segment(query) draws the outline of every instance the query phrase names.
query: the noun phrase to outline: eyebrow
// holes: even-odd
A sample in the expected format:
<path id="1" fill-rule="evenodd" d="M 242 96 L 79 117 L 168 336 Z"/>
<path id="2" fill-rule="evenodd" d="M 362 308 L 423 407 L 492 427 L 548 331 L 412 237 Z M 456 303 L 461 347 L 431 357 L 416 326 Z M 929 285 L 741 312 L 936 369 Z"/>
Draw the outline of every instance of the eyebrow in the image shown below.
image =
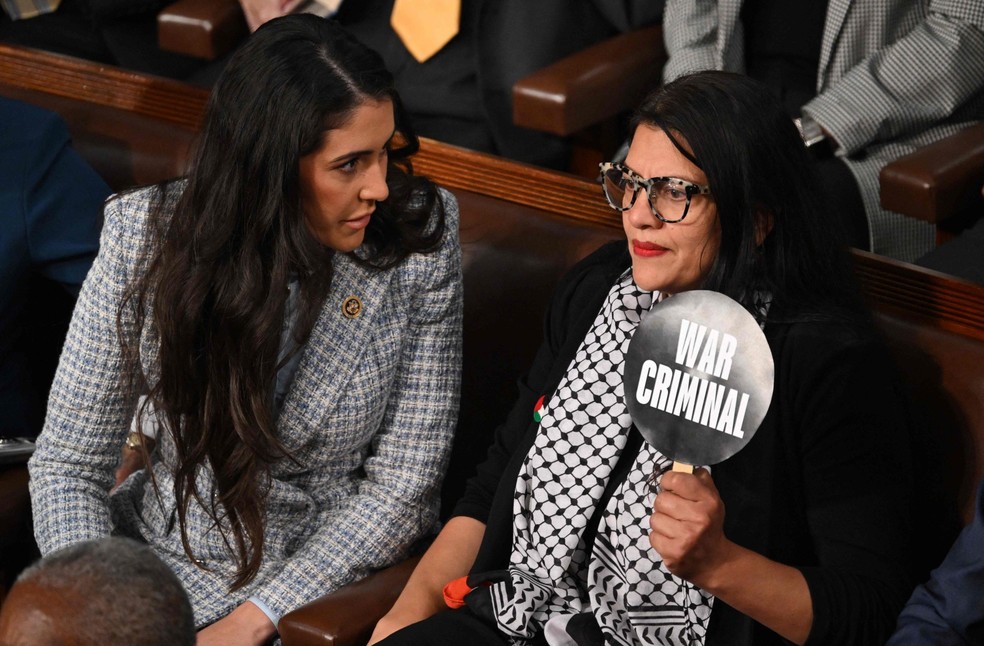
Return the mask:
<path id="1" fill-rule="evenodd" d="M 692 177 L 688 177 L 680 175 L 660 175 L 654 177 L 663 177 L 671 179 L 676 179 L 686 181 L 699 186 L 703 186 L 703 183 Z M 634 173 L 638 176 L 644 179 L 654 179 L 651 177 L 646 177 L 622 161 L 623 166 Z"/>
<path id="2" fill-rule="evenodd" d="M 375 152 L 373 149 L 366 149 L 362 150 L 357 150 L 348 152 L 330 160 L 328 163 L 333 163 L 344 160 L 362 156 Z M 394 129 L 386 141 L 385 145 L 392 141 L 396 133 L 395 127 Z"/>

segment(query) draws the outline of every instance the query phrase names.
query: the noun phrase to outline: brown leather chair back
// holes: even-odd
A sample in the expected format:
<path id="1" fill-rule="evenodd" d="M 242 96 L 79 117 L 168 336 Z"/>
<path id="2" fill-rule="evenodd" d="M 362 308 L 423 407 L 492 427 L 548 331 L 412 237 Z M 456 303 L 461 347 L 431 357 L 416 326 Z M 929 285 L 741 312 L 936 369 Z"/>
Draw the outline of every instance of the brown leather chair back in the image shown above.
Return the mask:
<path id="1" fill-rule="evenodd" d="M 516 381 L 528 368 L 541 341 L 542 322 L 556 283 L 568 268 L 602 244 L 621 235 L 617 229 L 546 215 L 542 211 L 466 190 L 454 190 L 460 206 L 464 289 L 464 351 L 461 407 L 451 463 L 445 481 L 442 511 L 445 516 L 462 491 L 465 481 L 483 458 L 491 438 L 491 431 L 504 419 L 517 395 Z"/>
<path id="2" fill-rule="evenodd" d="M 953 504 L 965 524 L 973 517 L 975 486 L 984 475 L 984 350 L 984 342 L 901 318 L 881 315 L 878 320 L 905 381 L 913 418 L 931 441 L 920 458 L 941 462 L 937 464 L 926 464 L 927 472 L 936 472 L 942 476 L 941 488 L 949 504 Z"/>
<path id="3" fill-rule="evenodd" d="M 190 150 L 199 128 L 203 107 L 208 95 L 207 90 L 174 81 L 101 66 L 67 57 L 0 44 L 0 94 L 57 112 L 67 121 L 73 145 L 115 191 L 176 177 L 184 173 Z"/>

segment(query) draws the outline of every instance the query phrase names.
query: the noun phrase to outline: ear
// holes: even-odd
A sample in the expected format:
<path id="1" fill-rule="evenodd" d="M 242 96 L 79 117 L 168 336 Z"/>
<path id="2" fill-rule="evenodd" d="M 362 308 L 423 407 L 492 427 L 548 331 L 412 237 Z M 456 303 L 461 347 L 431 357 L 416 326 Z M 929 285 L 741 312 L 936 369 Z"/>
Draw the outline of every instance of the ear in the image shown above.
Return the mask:
<path id="1" fill-rule="evenodd" d="M 756 212 L 755 238 L 757 247 L 761 247 L 767 237 L 771 232 L 774 226 L 774 217 L 772 212 L 760 207 Z"/>

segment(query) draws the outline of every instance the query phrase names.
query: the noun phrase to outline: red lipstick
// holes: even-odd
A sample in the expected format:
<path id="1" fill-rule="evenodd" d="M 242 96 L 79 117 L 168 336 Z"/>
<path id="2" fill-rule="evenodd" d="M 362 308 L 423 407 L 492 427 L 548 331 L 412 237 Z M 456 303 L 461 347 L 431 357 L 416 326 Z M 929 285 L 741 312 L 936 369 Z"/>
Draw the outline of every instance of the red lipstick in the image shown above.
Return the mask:
<path id="1" fill-rule="evenodd" d="M 637 256 L 647 258 L 660 256 L 668 251 L 666 248 L 651 242 L 645 242 L 637 240 L 633 240 L 632 243 L 633 253 Z"/>

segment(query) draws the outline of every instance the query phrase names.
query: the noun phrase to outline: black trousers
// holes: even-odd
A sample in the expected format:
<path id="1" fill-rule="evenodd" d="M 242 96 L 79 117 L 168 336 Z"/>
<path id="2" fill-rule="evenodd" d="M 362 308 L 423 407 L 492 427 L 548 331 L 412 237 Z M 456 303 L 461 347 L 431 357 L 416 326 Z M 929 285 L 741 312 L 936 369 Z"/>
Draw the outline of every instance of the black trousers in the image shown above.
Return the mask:
<path id="1" fill-rule="evenodd" d="M 505 646 L 510 643 L 500 632 L 486 623 L 465 607 L 457 610 L 446 610 L 418 623 L 410 625 L 380 642 L 381 646 L 406 646 L 432 644 L 444 646 L 466 643 L 470 646 Z"/>

